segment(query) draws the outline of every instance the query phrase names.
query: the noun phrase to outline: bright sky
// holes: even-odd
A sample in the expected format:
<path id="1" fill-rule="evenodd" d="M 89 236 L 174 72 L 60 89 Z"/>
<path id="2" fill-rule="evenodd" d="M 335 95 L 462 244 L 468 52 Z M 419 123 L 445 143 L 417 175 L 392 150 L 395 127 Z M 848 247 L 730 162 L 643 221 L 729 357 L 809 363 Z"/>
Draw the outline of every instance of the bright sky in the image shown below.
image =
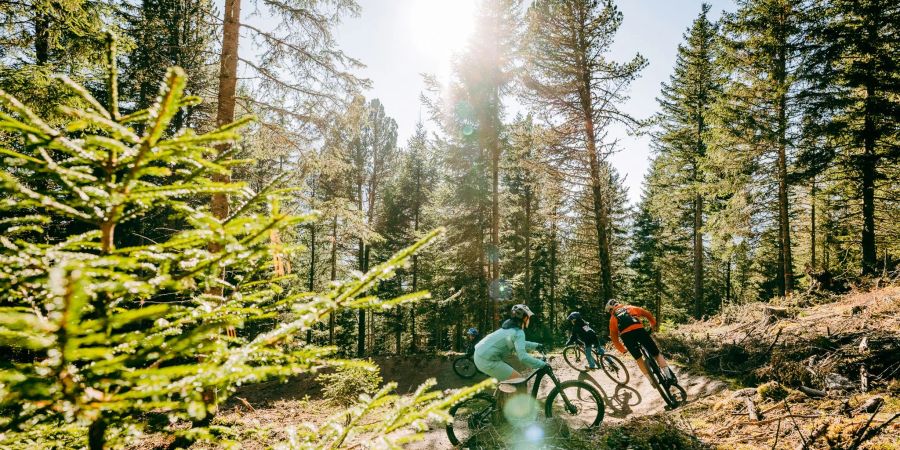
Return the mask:
<path id="1" fill-rule="evenodd" d="M 337 34 L 341 48 L 348 54 L 361 60 L 368 67 L 360 73 L 375 83 L 367 97 L 380 99 L 389 115 L 398 122 L 399 142 L 403 146 L 414 130 L 418 118 L 426 116 L 418 98 L 424 89 L 421 73 L 430 73 L 444 77 L 449 73 L 452 54 L 461 50 L 472 27 L 472 17 L 478 0 L 358 0 L 363 10 L 359 18 L 346 20 L 339 28 Z M 702 0 L 619 0 L 617 4 L 625 17 L 610 56 L 617 61 L 624 61 L 639 52 L 649 59 L 649 65 L 631 88 L 631 100 L 622 109 L 640 119 L 649 117 L 658 109 L 655 99 L 659 92 L 661 82 L 668 80 L 683 33 L 700 11 Z M 623 129 L 613 133 L 620 137 L 621 151 L 611 157 L 612 165 L 625 175 L 631 201 L 639 200 L 641 182 L 650 158 L 649 140 L 645 137 L 627 136 Z M 734 10 L 732 0 L 707 0 L 712 6 L 711 19 L 716 20 L 723 9 Z"/>

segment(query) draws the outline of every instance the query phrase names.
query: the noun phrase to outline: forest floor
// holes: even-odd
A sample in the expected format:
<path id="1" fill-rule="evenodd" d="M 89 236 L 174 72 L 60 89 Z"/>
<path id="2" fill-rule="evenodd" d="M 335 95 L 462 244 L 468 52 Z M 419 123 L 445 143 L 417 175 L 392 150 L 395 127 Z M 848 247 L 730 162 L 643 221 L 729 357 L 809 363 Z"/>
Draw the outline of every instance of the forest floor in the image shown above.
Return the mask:
<path id="1" fill-rule="evenodd" d="M 581 379 L 596 385 L 606 401 L 606 414 L 600 429 L 571 441 L 554 441 L 534 448 L 698 448 L 795 449 L 810 448 L 835 449 L 900 449 L 900 419 L 894 420 L 900 412 L 900 287 L 895 286 L 842 296 L 801 296 L 775 304 L 747 304 L 741 309 L 729 308 L 708 320 L 685 325 L 659 336 L 662 349 L 673 356 L 682 386 L 688 391 L 688 403 L 673 411 L 665 411 L 661 397 L 640 374 L 632 359 L 622 357 L 632 375 L 628 385 L 616 385 L 600 371 L 582 372 L 570 368 L 558 354 L 550 361 L 560 380 Z M 233 437 L 249 449 L 266 448 L 287 438 L 285 430 L 305 422 L 319 423 L 341 409 L 321 398 L 319 384 L 311 377 L 298 377 L 286 383 L 262 383 L 241 389 L 216 418 L 216 422 L 236 425 L 247 433 Z M 428 378 L 436 378 L 438 389 L 454 389 L 479 380 L 461 380 L 451 369 L 452 355 L 373 358 L 385 381 L 398 382 L 398 393 L 409 393 Z M 436 424 L 421 440 L 408 448 L 417 449 L 451 448 L 442 426 Z M 139 449 L 161 448 L 166 443 L 149 438 Z M 860 368 L 865 364 L 867 386 L 861 386 Z M 750 404 L 759 416 L 750 418 Z"/>

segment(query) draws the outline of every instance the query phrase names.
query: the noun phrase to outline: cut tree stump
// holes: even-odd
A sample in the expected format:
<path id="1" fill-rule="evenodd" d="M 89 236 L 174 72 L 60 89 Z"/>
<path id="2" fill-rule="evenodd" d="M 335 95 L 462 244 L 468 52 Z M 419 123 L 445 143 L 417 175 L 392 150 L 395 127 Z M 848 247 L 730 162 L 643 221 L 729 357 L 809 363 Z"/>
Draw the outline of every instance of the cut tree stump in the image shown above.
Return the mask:
<path id="1" fill-rule="evenodd" d="M 778 319 L 787 318 L 792 318 L 793 316 L 792 312 L 787 308 L 770 306 L 766 306 L 763 310 L 764 315 L 762 323 L 765 326 L 767 326 L 777 322 Z"/>

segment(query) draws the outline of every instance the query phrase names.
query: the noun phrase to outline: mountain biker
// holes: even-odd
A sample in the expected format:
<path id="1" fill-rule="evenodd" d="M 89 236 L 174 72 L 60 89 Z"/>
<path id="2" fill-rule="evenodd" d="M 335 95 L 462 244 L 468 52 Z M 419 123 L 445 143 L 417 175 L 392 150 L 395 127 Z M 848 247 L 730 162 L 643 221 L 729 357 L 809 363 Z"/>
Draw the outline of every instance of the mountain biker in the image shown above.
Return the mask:
<path id="1" fill-rule="evenodd" d="M 624 354 L 626 349 L 635 359 L 640 369 L 647 378 L 653 380 L 640 352 L 640 346 L 644 346 L 648 353 L 655 358 L 664 377 L 674 382 L 676 378 L 674 373 L 661 353 L 657 345 L 645 328 L 639 317 L 648 318 L 652 328 L 656 326 L 656 320 L 650 312 L 640 307 L 620 304 L 617 300 L 611 298 L 606 305 L 606 311 L 610 313 L 609 331 L 611 339 L 618 350 Z"/>
<path id="2" fill-rule="evenodd" d="M 526 352 L 542 348 L 542 344 L 526 341 L 524 331 L 528 326 L 534 313 L 525 304 L 517 304 L 511 308 L 511 317 L 502 324 L 501 328 L 484 337 L 475 347 L 474 361 L 477 368 L 484 373 L 500 381 L 504 381 L 523 377 L 520 373 L 504 362 L 502 358 L 510 354 L 514 353 L 522 363 L 529 367 L 536 369 L 544 367 L 547 363 L 531 356 Z"/>
<path id="3" fill-rule="evenodd" d="M 571 345 L 579 341 L 583 343 L 588 365 L 585 369 L 592 370 L 597 369 L 597 364 L 593 355 L 592 347 L 596 347 L 599 354 L 605 352 L 600 344 L 598 335 L 582 317 L 579 311 L 574 311 L 569 314 L 567 318 L 571 325 L 570 336 L 565 345 Z"/>
<path id="4" fill-rule="evenodd" d="M 480 334 L 477 328 L 471 327 L 466 331 L 465 335 L 467 340 L 466 349 L 466 355 L 471 358 L 474 356 L 475 349 L 475 345 L 479 342 L 480 338 Z"/>

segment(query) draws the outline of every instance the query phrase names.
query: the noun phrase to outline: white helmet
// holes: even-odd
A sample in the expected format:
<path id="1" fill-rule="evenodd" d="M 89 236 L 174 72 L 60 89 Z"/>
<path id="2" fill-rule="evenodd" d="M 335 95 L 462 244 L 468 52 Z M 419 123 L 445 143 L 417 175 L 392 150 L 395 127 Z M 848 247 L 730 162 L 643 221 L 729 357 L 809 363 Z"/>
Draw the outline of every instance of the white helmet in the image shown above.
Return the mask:
<path id="1" fill-rule="evenodd" d="M 511 315 L 516 318 L 520 318 L 529 317 L 533 316 L 534 314 L 527 305 L 523 304 L 517 304 L 512 307 L 511 311 Z"/>
<path id="2" fill-rule="evenodd" d="M 606 304 L 605 309 L 607 312 L 611 312 L 615 307 L 620 305 L 619 301 L 615 299 L 610 299 Z"/>

